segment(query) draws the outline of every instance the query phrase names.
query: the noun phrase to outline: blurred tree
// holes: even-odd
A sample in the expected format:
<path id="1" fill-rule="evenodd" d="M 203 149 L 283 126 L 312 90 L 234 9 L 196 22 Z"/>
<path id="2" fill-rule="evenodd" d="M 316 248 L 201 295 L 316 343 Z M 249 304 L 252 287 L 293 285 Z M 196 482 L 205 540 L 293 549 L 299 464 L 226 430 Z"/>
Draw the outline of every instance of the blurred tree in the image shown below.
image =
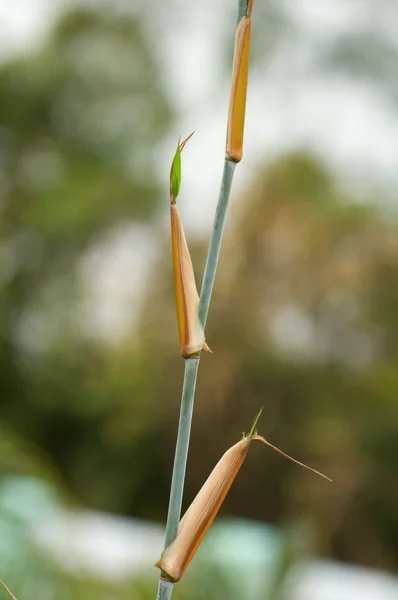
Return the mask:
<path id="1" fill-rule="evenodd" d="M 103 410 L 102 393 L 94 380 L 104 364 L 106 350 L 86 337 L 79 313 L 80 291 L 75 272 L 85 251 L 107 231 L 119 224 L 145 223 L 155 215 L 159 189 L 154 163 L 155 145 L 166 131 L 172 115 L 159 84 L 159 70 L 139 20 L 128 13 L 120 14 L 103 8 L 98 12 L 87 9 L 76 10 L 63 16 L 48 39 L 31 55 L 16 59 L 0 67 L 0 390 L 2 417 L 53 455 L 66 472 L 74 469 L 80 443 L 90 449 L 91 438 L 100 436 L 95 427 L 96 410 Z"/>
<path id="2" fill-rule="evenodd" d="M 89 339 L 77 314 L 81 291 L 74 275 L 85 251 L 116 223 L 148 221 L 154 214 L 159 196 L 152 149 L 172 118 L 159 84 L 159 72 L 138 21 L 127 14 L 80 11 L 64 16 L 45 45 L 33 55 L 4 65 L 0 71 L 0 390 L 2 419 L 50 454 L 72 490 L 87 505 L 161 519 L 165 517 L 180 395 L 182 362 L 179 358 L 169 244 L 151 275 L 151 286 L 140 314 L 140 327 L 112 348 Z M 227 501 L 225 512 L 280 522 L 297 515 L 315 520 L 325 554 L 385 567 L 398 568 L 397 481 L 395 475 L 398 446 L 396 439 L 398 376 L 396 371 L 398 318 L 397 275 L 397 224 L 337 185 L 316 158 L 294 154 L 266 168 L 238 200 L 234 226 L 224 246 L 207 335 L 215 355 L 202 358 L 206 375 L 199 380 L 185 502 L 192 498 L 223 451 L 249 423 L 261 404 L 266 404 L 259 430 L 284 449 L 336 479 L 333 487 L 261 448 L 254 448 Z M 42 471 L 25 460 L 8 460 L 3 451 L 0 469 Z M 204 246 L 190 243 L 195 264 L 204 260 Z M 292 31 L 281 12 L 279 23 L 284 32 Z M 335 50 L 315 57 L 329 60 Z"/>

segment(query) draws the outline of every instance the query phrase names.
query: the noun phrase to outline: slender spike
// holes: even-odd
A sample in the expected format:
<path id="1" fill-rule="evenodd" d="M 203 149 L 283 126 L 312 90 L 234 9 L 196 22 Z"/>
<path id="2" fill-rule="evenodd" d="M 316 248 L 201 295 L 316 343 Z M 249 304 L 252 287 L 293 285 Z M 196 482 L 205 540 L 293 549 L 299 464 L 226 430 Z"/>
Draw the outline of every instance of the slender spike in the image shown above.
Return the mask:
<path id="1" fill-rule="evenodd" d="M 255 418 L 252 424 L 252 426 L 249 433 L 247 437 L 252 438 L 254 434 L 255 436 L 256 431 L 256 427 L 259 419 L 262 413 L 264 406 L 262 406 L 259 412 Z"/>
<path id="2" fill-rule="evenodd" d="M 184 141 L 179 144 L 180 153 L 183 150 L 186 144 L 194 134 L 195 132 L 196 131 L 192 131 L 192 133 L 183 140 Z"/>
<path id="3" fill-rule="evenodd" d="M 320 476 L 333 483 L 332 479 L 322 473 L 295 459 L 278 448 L 269 442 L 263 437 L 258 435 L 254 435 L 252 439 L 260 442 L 266 445 L 287 459 L 296 464 Z"/>

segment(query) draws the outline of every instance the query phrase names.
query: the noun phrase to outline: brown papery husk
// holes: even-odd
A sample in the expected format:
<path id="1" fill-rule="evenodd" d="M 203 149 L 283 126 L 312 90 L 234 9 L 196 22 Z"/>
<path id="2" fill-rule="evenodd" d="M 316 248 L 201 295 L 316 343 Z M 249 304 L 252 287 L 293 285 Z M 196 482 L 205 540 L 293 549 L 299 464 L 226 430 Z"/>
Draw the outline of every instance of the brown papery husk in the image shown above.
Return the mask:
<path id="1" fill-rule="evenodd" d="M 204 332 L 199 320 L 199 297 L 196 285 L 193 267 L 178 207 L 174 202 L 170 207 L 172 251 L 178 327 L 180 343 L 180 350 L 183 357 L 187 358 L 199 352 L 203 349 L 207 349 Z"/>
<path id="2" fill-rule="evenodd" d="M 258 441 L 271 448 L 288 460 L 330 481 L 333 481 L 320 472 L 291 457 L 259 435 L 245 437 L 226 452 L 217 464 L 180 522 L 176 539 L 163 553 L 160 560 L 155 565 L 163 570 L 171 581 L 176 582 L 180 580 L 214 520 L 246 456 L 252 440 Z"/>
<path id="3" fill-rule="evenodd" d="M 157 565 L 167 574 L 171 581 L 176 582 L 180 580 L 207 532 L 219 510 L 246 456 L 251 442 L 251 438 L 245 437 L 226 452 L 214 468 L 210 475 L 190 506 L 180 523 L 176 539 L 163 553 L 161 559 Z"/>
<path id="4" fill-rule="evenodd" d="M 242 159 L 247 90 L 248 82 L 249 61 L 250 49 L 251 23 L 251 17 L 243 17 L 238 26 L 236 34 L 233 64 L 232 82 L 229 107 L 227 128 L 226 151 L 226 158 L 237 163 Z"/>

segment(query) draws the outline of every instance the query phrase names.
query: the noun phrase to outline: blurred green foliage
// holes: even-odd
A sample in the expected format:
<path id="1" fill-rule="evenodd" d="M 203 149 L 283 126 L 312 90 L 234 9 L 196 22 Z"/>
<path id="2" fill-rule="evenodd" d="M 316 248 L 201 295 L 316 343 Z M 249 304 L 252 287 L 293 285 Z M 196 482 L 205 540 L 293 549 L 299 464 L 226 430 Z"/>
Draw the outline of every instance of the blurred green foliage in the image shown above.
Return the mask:
<path id="1" fill-rule="evenodd" d="M 191 499 L 221 452 L 235 440 L 262 403 L 265 407 L 259 425 L 260 432 L 291 454 L 328 474 L 334 481 L 333 486 L 259 448 L 254 447 L 226 502 L 225 510 L 259 519 L 281 522 L 297 514 L 314 520 L 322 552 L 334 557 L 396 569 L 398 565 L 398 523 L 395 518 L 398 490 L 395 474 L 398 448 L 396 439 L 398 375 L 395 368 L 398 353 L 397 334 L 398 297 L 395 283 L 398 256 L 397 227 L 394 218 L 381 215 L 374 206 L 361 203 L 341 188 L 315 159 L 295 154 L 270 166 L 235 203 L 234 226 L 227 235 L 221 258 L 220 271 L 208 326 L 208 337 L 215 356 L 203 358 L 204 375 L 200 376 L 188 470 L 187 497 Z M 166 273 L 164 282 L 157 282 L 143 319 L 151 380 L 158 381 L 159 395 L 173 398 L 163 405 L 165 437 L 169 428 L 170 401 L 178 407 L 178 385 L 170 381 L 178 367 L 177 358 L 171 362 L 175 341 L 171 331 L 163 338 L 172 340 L 157 351 L 157 361 L 152 367 L 149 354 L 164 320 L 172 324 L 172 289 Z M 164 447 L 159 446 L 158 469 L 162 469 L 165 447 L 172 447 L 173 428 Z M 159 297 L 163 303 L 163 313 L 155 312 Z M 166 368 L 159 352 L 164 352 Z"/>
<path id="2" fill-rule="evenodd" d="M 85 483 L 85 469 L 91 469 L 90 460 L 97 461 L 100 473 L 113 463 L 114 457 L 106 455 L 107 441 L 101 431 L 100 413 L 108 410 L 110 388 L 123 385 L 114 367 L 107 370 L 109 387 L 102 389 L 97 378 L 106 366 L 118 360 L 108 356 L 108 350 L 85 334 L 77 313 L 82 293 L 76 270 L 86 250 L 94 246 L 103 233 L 116 226 L 148 221 L 155 213 L 159 197 L 157 175 L 154 169 L 153 146 L 166 131 L 171 117 L 170 107 L 157 85 L 159 70 L 138 20 L 125 14 L 77 10 L 62 18 L 46 43 L 32 55 L 14 60 L 0 68 L 0 198 L 1 283 L 0 306 L 0 382 L 1 412 L 4 421 L 48 453 L 68 478 Z M 96 454 L 95 445 L 104 446 L 103 456 Z M 86 448 L 77 459 L 80 443 Z M 132 381 L 128 374 L 128 388 L 131 395 Z M 137 369 L 138 383 L 142 376 Z"/>
<path id="3" fill-rule="evenodd" d="M 78 10 L 63 17 L 45 44 L 31 55 L 11 61 L 0 69 L 0 473 L 24 473 L 51 479 L 71 492 L 74 501 L 86 506 L 165 521 L 180 399 L 183 364 L 179 357 L 169 245 L 154 218 L 161 199 L 167 211 L 167 179 L 160 186 L 154 166 L 154 145 L 168 129 L 173 115 L 160 84 L 159 68 L 138 20 L 130 16 Z M 398 570 L 398 481 L 396 476 L 398 404 L 398 228 L 394 216 L 378 211 L 377 200 L 365 203 L 338 183 L 317 158 L 297 153 L 257 169 L 258 177 L 235 200 L 219 270 L 207 334 L 214 355 L 204 356 L 199 379 L 186 491 L 186 504 L 192 499 L 223 451 L 239 437 L 263 403 L 265 407 L 258 431 L 287 452 L 333 477 L 332 486 L 260 447 L 252 449 L 222 512 L 282 524 L 292 518 L 312 521 L 323 555 Z M 79 319 L 84 293 L 76 273 L 85 257 L 115 225 L 145 223 L 156 235 L 158 260 L 148 264 L 150 285 L 140 308 L 138 323 L 116 344 L 90 337 Z M 57 598 L 119 598 L 117 590 L 96 582 L 67 580 Z M 195 265 L 204 265 L 206 243 L 189 240 Z M 357 51 L 356 43 L 329 55 L 340 64 L 347 52 Z M 137 595 L 153 597 L 153 586 L 143 582 Z M 191 591 L 177 588 L 176 598 L 190 598 Z M 191 597 L 200 600 L 200 588 L 194 585 Z M 203 588 L 203 599 L 214 593 Z"/>

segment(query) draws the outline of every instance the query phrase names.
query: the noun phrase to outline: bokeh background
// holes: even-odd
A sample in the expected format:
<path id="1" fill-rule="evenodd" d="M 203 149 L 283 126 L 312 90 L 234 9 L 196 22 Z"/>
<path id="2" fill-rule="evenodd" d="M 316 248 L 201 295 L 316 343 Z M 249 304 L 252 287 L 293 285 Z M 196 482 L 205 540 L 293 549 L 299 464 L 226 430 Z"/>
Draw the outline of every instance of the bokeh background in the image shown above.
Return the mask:
<path id="1" fill-rule="evenodd" d="M 116 1 L 18 0 L 0 3 L 0 519 L 0 575 L 20 598 L 146 600 L 155 597 L 158 573 L 152 566 L 162 548 L 183 373 L 178 347 L 168 225 L 168 172 L 178 136 L 197 131 L 184 152 L 180 206 L 197 275 L 200 283 L 222 171 L 229 82 L 237 2 L 230 0 L 187 2 L 180 0 Z M 287 452 L 333 477 L 333 486 L 265 449 L 253 446 L 214 527 L 174 595 L 178 599 L 336 600 L 398 597 L 398 150 L 397 3 L 393 0 L 258 0 L 255 8 L 244 159 L 237 173 L 206 335 L 214 354 L 204 356 L 200 368 L 184 503 L 187 507 L 219 457 L 249 426 L 260 405 L 265 405 L 259 431 Z"/>

